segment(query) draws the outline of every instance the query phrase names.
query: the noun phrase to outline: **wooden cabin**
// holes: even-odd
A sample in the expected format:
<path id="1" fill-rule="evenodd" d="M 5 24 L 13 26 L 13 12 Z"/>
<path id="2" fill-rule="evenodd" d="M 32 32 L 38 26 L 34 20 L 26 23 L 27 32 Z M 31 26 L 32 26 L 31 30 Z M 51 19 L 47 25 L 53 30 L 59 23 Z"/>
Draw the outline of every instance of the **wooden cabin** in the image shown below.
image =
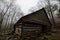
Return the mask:
<path id="1" fill-rule="evenodd" d="M 35 35 L 39 35 L 41 33 L 45 33 L 49 31 L 50 31 L 51 25 L 51 24 L 48 17 L 46 12 L 44 8 L 41 9 L 28 15 L 24 16 L 20 19 L 19 19 L 15 25 L 14 24 L 15 30 L 15 32 L 20 35 L 24 35 L 26 36 L 29 35 L 27 36 Z"/>

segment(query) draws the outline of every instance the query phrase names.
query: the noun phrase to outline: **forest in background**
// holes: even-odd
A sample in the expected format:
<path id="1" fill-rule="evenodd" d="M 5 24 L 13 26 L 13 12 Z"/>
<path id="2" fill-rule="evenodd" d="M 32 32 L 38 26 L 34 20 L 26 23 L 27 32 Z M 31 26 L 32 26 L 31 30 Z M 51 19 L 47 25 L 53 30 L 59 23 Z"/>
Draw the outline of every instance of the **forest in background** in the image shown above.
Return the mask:
<path id="1" fill-rule="evenodd" d="M 9 33 L 10 31 L 14 30 L 14 27 L 13 27 L 16 22 L 23 16 L 25 16 L 23 12 L 19 6 L 15 5 L 16 0 L 9 0 L 11 1 L 5 0 L 0 0 L 0 33 L 5 34 L 5 33 Z M 37 7 L 32 7 L 29 9 L 29 13 L 30 11 L 31 13 L 36 11 L 37 10 L 41 9 L 42 8 L 43 8 L 43 4 L 45 5 L 44 7 L 46 10 L 47 14 L 49 18 L 52 22 L 52 24 L 57 23 L 58 26 L 60 22 L 60 0 L 51 0 L 53 1 L 49 0 L 45 0 L 46 2 L 47 3 L 39 3 L 41 2 L 39 1 L 36 6 Z M 39 5 L 41 4 L 42 4 L 42 5 Z M 54 4 L 54 2 L 55 2 L 55 3 Z"/>

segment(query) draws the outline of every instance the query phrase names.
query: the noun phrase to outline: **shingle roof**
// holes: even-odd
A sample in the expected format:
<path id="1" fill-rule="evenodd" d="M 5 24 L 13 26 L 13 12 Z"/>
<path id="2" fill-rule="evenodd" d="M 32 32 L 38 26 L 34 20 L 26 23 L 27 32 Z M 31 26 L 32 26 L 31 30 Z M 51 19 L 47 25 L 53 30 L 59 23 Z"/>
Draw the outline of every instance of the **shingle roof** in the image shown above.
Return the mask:
<path id="1" fill-rule="evenodd" d="M 42 9 L 32 13 L 28 15 L 24 16 L 19 20 L 18 21 L 16 24 L 20 23 L 21 22 L 31 22 L 39 24 L 41 24 L 45 25 L 50 26 L 51 24 L 48 17 L 46 12 L 44 8 L 42 8 Z"/>

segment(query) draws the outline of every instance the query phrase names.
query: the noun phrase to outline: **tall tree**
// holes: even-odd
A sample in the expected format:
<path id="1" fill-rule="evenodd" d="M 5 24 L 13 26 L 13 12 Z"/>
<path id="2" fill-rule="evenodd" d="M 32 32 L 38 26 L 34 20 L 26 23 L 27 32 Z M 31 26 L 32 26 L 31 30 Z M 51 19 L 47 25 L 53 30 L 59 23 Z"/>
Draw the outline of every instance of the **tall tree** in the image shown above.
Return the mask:
<path id="1" fill-rule="evenodd" d="M 8 29 L 9 28 L 13 28 L 11 30 L 15 29 L 11 26 L 13 25 L 15 21 L 12 20 L 14 20 L 14 17 L 16 21 L 16 18 L 15 17 L 19 17 L 15 15 L 19 14 L 20 17 L 19 18 L 23 15 L 21 15 L 22 13 L 20 9 L 19 11 L 20 8 L 15 5 L 14 2 L 16 0 L 11 0 L 9 3 L 5 2 L 7 3 L 3 3 L 6 1 L 2 0 L 0 2 L 1 2 L 5 5 L 0 5 L 2 6 L 6 6 L 4 7 L 3 7 L 0 13 L 1 14 L 0 19 L 0 32 L 3 33 L 4 31 L 4 34 L 10 32 Z M 19 13 L 18 14 L 18 12 L 19 12 Z M 10 19 L 10 20 L 9 21 L 9 19 Z M 10 26 L 9 27 L 9 25 L 10 25 Z"/>
<path id="2" fill-rule="evenodd" d="M 48 12 L 50 17 L 50 21 L 52 25 L 50 28 L 51 29 L 55 27 L 56 27 L 55 19 L 54 18 L 53 13 L 57 8 L 57 6 L 56 5 L 52 6 L 50 3 L 50 0 L 47 0 L 48 6 Z M 55 9 L 55 7 L 56 7 L 56 8 Z"/>

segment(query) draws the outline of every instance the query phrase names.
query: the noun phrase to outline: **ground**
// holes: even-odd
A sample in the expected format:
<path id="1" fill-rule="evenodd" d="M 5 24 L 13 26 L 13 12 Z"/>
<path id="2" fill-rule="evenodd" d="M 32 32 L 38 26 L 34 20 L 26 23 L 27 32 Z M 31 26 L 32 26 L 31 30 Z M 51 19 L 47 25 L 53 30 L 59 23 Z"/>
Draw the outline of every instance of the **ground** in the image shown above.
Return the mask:
<path id="1" fill-rule="evenodd" d="M 56 28 L 52 30 L 55 30 L 55 31 L 51 32 L 51 34 L 43 34 L 43 35 L 40 35 L 40 37 L 25 37 L 25 38 L 23 37 L 22 38 L 21 37 L 15 34 L 15 35 L 9 35 L 8 37 L 7 35 L 2 36 L 0 35 L 0 40 L 8 40 L 8 38 L 11 40 L 60 40 L 60 28 Z M 10 38 L 9 38 L 10 37 Z"/>

